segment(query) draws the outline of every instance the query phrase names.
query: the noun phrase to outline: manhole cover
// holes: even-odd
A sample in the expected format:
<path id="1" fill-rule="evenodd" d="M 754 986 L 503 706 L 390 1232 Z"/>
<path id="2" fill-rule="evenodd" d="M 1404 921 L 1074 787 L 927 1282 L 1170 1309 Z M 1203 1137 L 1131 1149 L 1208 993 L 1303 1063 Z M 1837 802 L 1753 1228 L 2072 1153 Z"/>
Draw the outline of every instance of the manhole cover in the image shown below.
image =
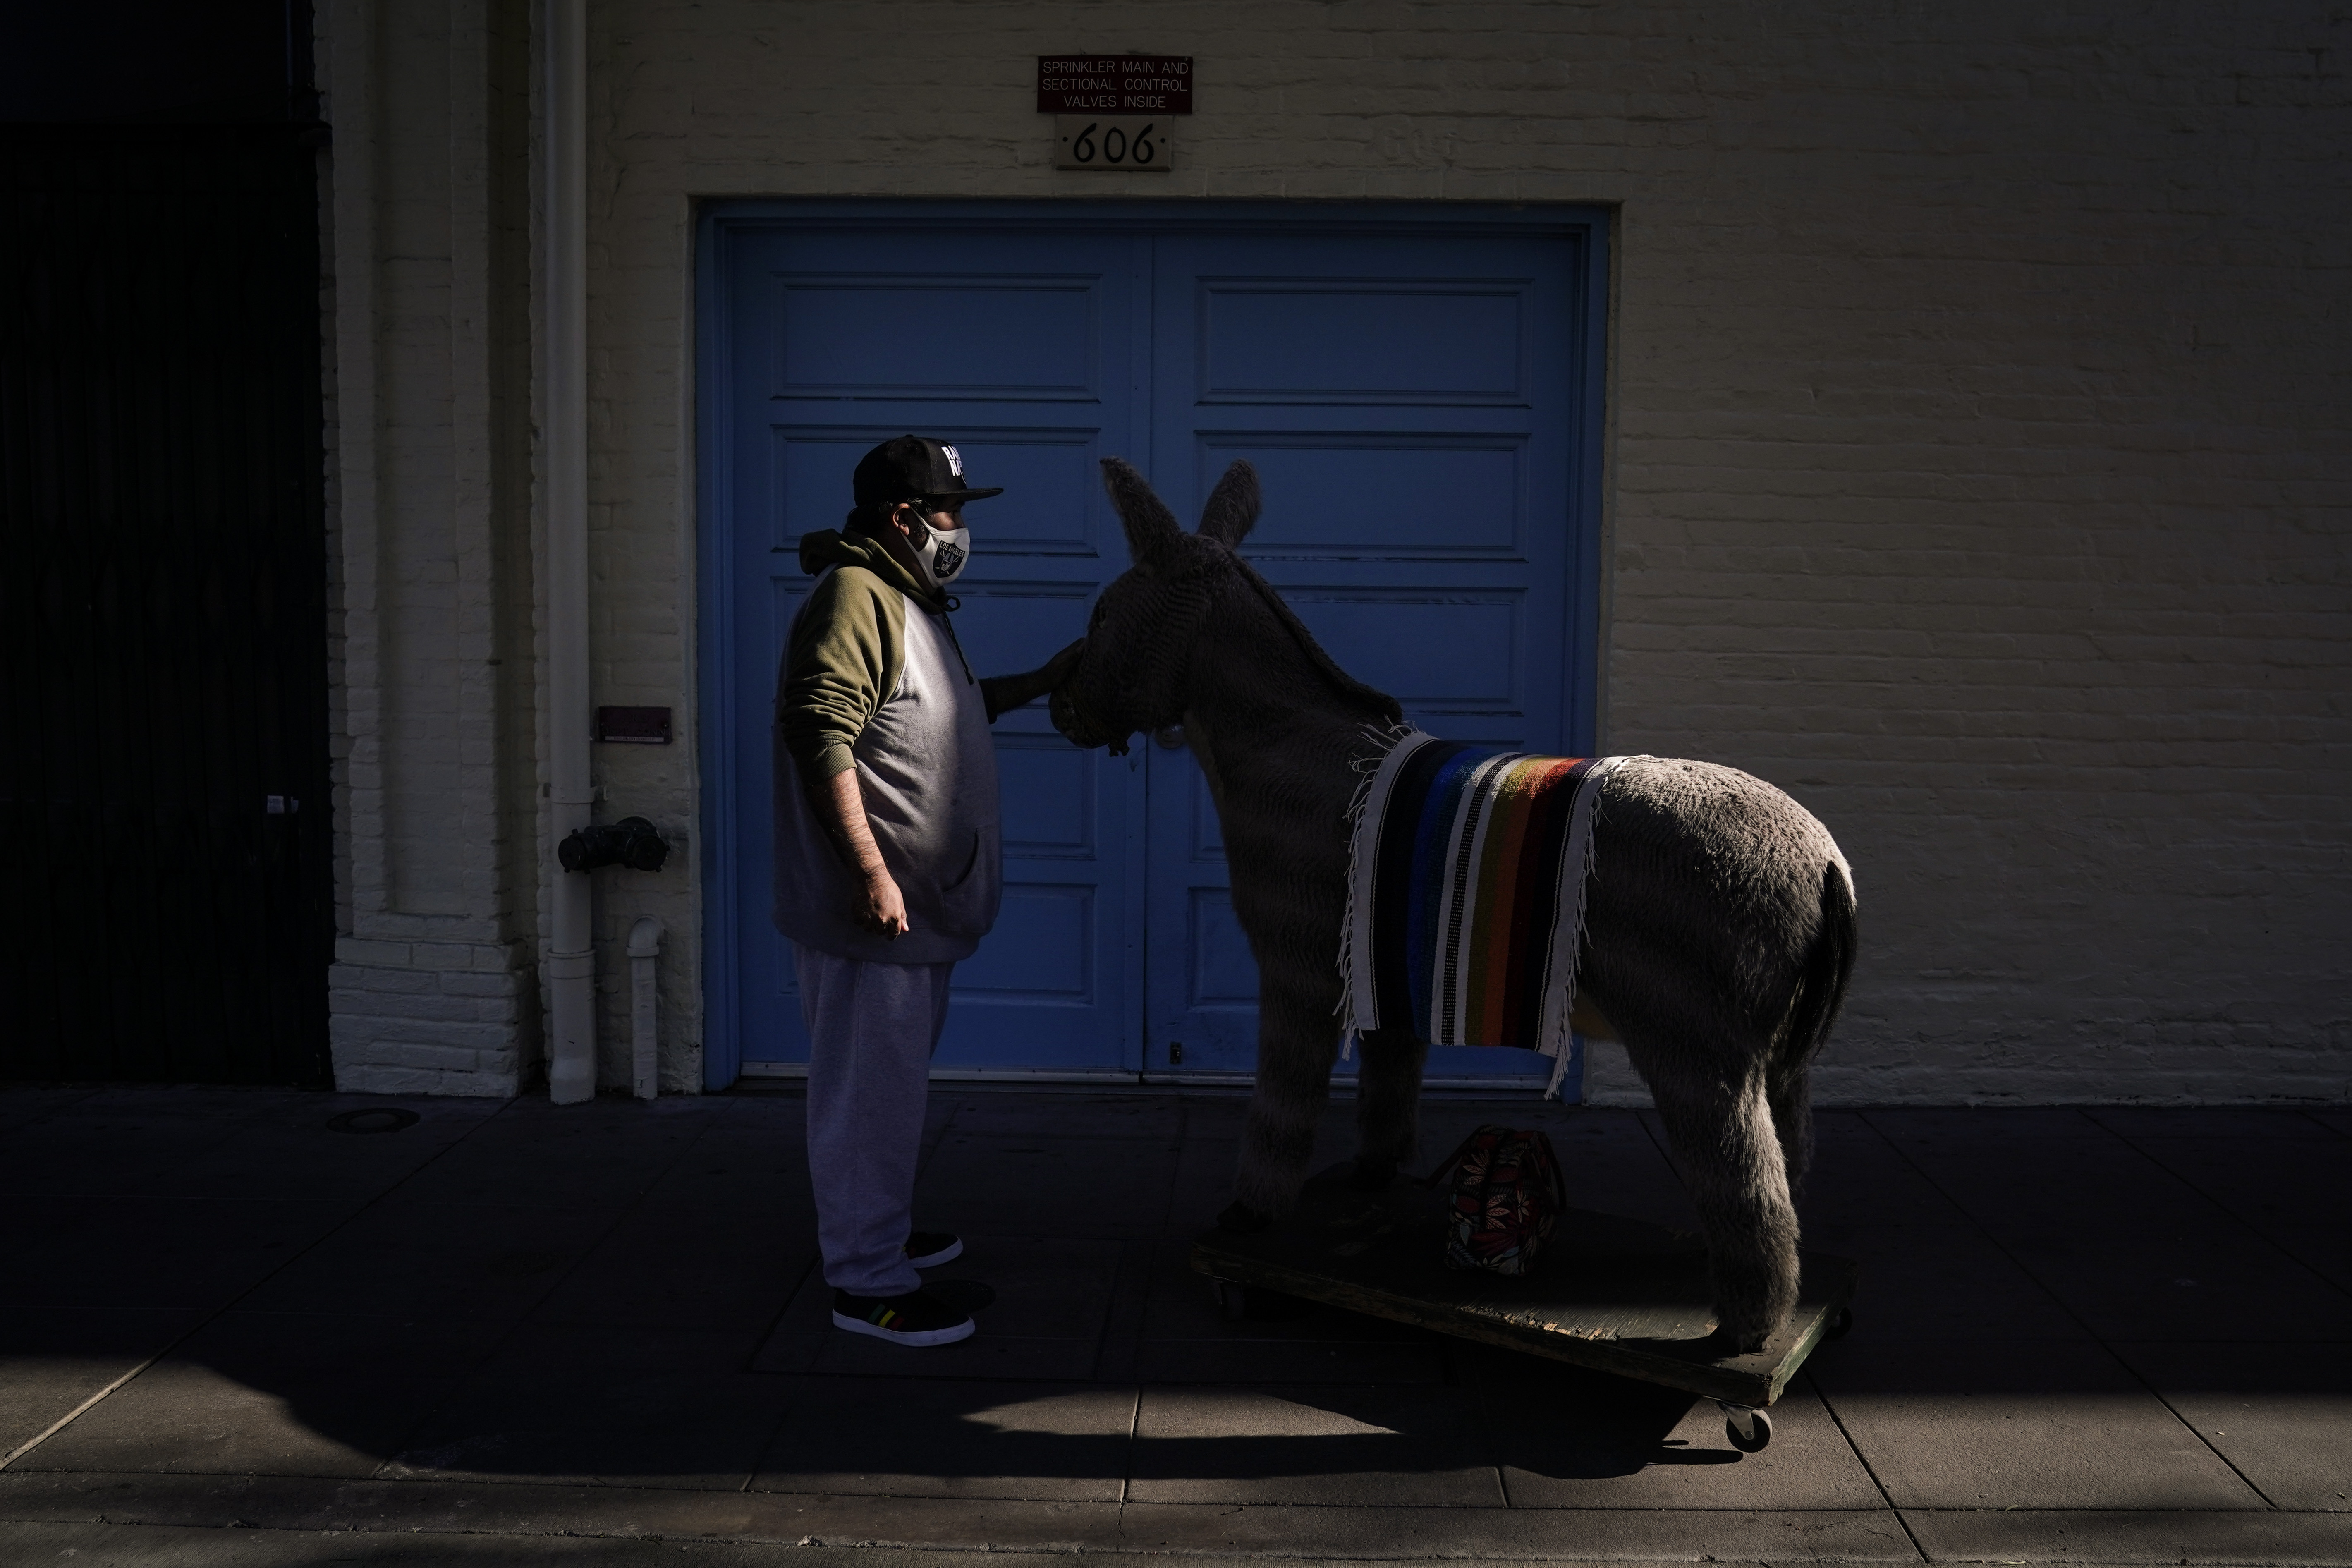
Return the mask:
<path id="1" fill-rule="evenodd" d="M 371 1108 L 342 1112 L 333 1117 L 325 1124 L 330 1130 L 343 1133 L 364 1134 L 393 1132 L 415 1124 L 420 1119 L 418 1114 L 408 1110 L 394 1108 Z"/>

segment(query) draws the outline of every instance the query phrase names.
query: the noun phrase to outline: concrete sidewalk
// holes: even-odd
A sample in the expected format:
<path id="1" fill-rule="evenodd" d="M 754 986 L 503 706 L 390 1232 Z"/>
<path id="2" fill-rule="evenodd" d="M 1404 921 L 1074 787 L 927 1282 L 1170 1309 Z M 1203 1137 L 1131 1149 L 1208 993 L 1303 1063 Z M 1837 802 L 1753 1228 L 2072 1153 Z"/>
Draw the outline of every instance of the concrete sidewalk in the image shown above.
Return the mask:
<path id="1" fill-rule="evenodd" d="M 1002 1294 L 966 1345 L 912 1352 L 833 1332 L 816 1269 L 798 1095 L 768 1091 L 574 1107 L 193 1089 L 0 1089 L 0 1563 L 846 1563 L 894 1545 L 946 1556 L 1111 1552 L 1337 1560 L 2352 1563 L 2352 1110 L 1825 1111 L 1806 1242 L 1864 1260 L 1855 1331 L 1819 1352 L 1782 1402 L 1765 1453 L 1734 1452 L 1712 1403 L 1325 1310 L 1291 1323 L 1228 1325 L 1183 1264 L 1189 1238 L 1223 1204 L 1244 1105 L 1238 1095 L 940 1089 L 917 1219 L 968 1237 L 969 1256 L 940 1272 L 989 1280 Z M 1423 1142 L 1438 1152 L 1482 1120 L 1549 1128 L 1580 1205 L 1691 1226 L 1688 1205 L 1643 1114 L 1432 1099 Z M 331 1131 L 338 1112 L 394 1105 L 420 1119 L 388 1133 Z M 1346 1155 L 1350 1104 L 1334 1104 L 1323 1159 Z"/>

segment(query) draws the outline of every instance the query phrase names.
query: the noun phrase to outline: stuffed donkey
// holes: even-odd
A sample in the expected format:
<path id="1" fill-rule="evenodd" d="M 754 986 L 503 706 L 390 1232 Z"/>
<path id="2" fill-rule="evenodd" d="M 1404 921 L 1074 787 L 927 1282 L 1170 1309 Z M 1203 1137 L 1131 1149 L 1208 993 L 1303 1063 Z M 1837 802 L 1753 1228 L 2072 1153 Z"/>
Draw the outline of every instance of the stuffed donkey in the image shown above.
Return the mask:
<path id="1" fill-rule="evenodd" d="M 1853 967 L 1856 910 L 1847 864 L 1823 826 L 1779 790 L 1745 773 L 1706 763 L 1635 758 L 1608 774 L 1593 818 L 1577 1005 L 1603 1016 L 1651 1089 L 1706 1228 L 1720 1335 L 1742 1352 L 1761 1348 L 1796 1302 L 1798 1225 L 1790 1196 L 1810 1159 L 1809 1064 L 1832 1023 Z M 1398 702 L 1342 672 L 1237 550 L 1260 511 L 1257 479 L 1246 462 L 1232 465 L 1208 500 L 1198 531 L 1187 534 L 1135 468 L 1111 458 L 1102 465 L 1135 564 L 1102 592 L 1078 662 L 1053 695 L 1053 721 L 1076 744 L 1125 750 L 1129 735 L 1179 726 L 1211 784 L 1231 866 L 1233 904 L 1260 969 L 1258 1068 L 1226 1228 L 1259 1229 L 1291 1206 L 1304 1180 L 1339 1042 L 1340 947 L 1350 869 L 1350 809 L 1366 768 L 1403 731 Z M 1413 1028 L 1390 1026 L 1363 1035 L 1355 1183 L 1377 1190 L 1414 1157 L 1423 1047 Z"/>

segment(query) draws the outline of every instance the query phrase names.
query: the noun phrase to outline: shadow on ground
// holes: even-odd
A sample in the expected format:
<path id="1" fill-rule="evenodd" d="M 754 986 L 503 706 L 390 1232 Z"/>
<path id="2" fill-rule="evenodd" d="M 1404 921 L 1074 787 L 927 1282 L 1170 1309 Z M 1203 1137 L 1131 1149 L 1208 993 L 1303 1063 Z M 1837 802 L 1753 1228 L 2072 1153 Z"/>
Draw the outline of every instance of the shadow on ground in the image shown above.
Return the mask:
<path id="1" fill-rule="evenodd" d="M 655 1488 L 704 1492 L 1092 1504 L 1761 1510 L 2184 1510 L 2341 1513 L 2352 1462 L 2352 1131 L 2339 1114 L 2278 1111 L 1882 1111 L 1824 1113 L 1807 1243 L 1864 1261 L 1855 1335 L 1821 1352 L 1781 1403 L 1770 1449 L 1733 1452 L 1711 1402 L 1326 1309 L 1281 1323 L 1226 1323 L 1184 1261 L 1190 1234 L 1222 1205 L 1243 1107 L 1227 1096 L 940 1092 L 929 1131 L 919 1219 L 971 1239 L 954 1272 L 987 1279 L 1002 1294 L 968 1345 L 911 1352 L 835 1333 L 815 1263 L 796 1097 L 745 1095 L 583 1107 L 400 1100 L 419 1121 L 380 1136 L 327 1130 L 359 1097 L 211 1090 L 25 1089 L 0 1093 L 8 1189 L 0 1321 L 0 1450 L 68 1421 L 8 1464 L 5 1479 L 205 1476 Z M 1581 1205 L 1690 1226 L 1688 1205 L 1642 1114 L 1433 1100 L 1424 1142 L 1443 1149 L 1481 1120 L 1547 1126 Z M 1336 1105 L 1324 1147 L 1345 1153 L 1347 1106 Z"/>

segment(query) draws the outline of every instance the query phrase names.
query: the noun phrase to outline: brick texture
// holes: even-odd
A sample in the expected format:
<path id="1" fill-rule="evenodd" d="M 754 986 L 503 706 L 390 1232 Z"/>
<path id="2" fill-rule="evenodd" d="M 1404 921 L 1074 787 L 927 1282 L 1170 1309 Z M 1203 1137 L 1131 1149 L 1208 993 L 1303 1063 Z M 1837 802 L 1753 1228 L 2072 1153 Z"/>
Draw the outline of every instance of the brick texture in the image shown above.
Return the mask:
<path id="1" fill-rule="evenodd" d="M 522 1025 L 535 1002 L 523 984 L 526 966 L 520 955 L 501 946 L 441 942 L 393 943 L 345 938 L 331 973 L 331 1033 L 338 1087 L 345 1090 L 511 1097 L 520 1088 L 525 1066 Z"/>

